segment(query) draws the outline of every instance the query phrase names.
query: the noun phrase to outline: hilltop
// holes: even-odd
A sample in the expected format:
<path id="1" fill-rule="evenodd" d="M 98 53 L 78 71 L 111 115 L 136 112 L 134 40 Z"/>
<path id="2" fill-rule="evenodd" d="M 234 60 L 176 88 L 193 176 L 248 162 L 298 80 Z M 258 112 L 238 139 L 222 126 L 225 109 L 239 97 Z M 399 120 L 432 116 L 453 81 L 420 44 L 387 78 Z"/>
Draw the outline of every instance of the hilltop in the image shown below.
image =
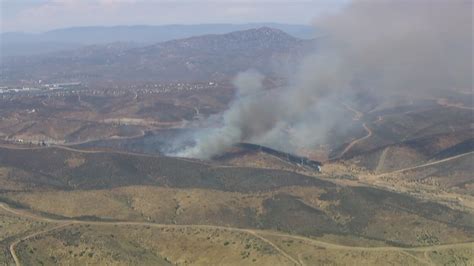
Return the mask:
<path id="1" fill-rule="evenodd" d="M 246 24 L 210 24 L 188 25 L 156 25 L 108 26 L 98 26 L 80 27 L 62 28 L 40 33 L 8 32 L 0 34 L 2 41 L 2 56 L 10 56 L 29 55 L 47 53 L 63 50 L 71 50 L 82 46 L 104 44 L 119 42 L 129 43 L 132 42 L 136 44 L 146 45 L 178 39 L 188 38 L 192 36 L 211 34 L 224 34 L 230 32 L 262 27 L 270 27 L 282 30 L 295 37 L 305 39 L 310 39 L 315 37 L 315 31 L 313 27 L 306 25 L 296 25 L 272 23 L 248 23 Z"/>
<path id="2" fill-rule="evenodd" d="M 136 47 L 129 43 L 117 43 L 87 46 L 75 50 L 59 52 L 38 56 L 6 58 L 1 70 L 5 73 L 5 82 L 14 83 L 22 79 L 31 80 L 41 79 L 47 82 L 58 82 L 64 80 L 76 80 L 84 82 L 101 82 L 112 80 L 116 84 L 121 82 L 192 81 L 222 80 L 231 78 L 240 71 L 252 68 L 270 75 L 282 70 L 277 68 L 283 64 L 291 65 L 297 62 L 304 53 L 314 48 L 314 41 L 298 39 L 280 30 L 266 27 L 222 34 L 212 34 L 169 41 L 141 47 Z"/>

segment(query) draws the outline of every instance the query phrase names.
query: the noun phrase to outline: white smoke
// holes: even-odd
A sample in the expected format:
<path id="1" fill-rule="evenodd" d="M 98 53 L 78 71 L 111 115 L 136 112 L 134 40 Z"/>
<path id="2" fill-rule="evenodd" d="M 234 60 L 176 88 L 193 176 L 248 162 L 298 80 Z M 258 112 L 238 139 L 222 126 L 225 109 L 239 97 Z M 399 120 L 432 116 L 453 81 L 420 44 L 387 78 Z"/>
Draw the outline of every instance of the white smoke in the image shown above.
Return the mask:
<path id="1" fill-rule="evenodd" d="M 234 79 L 234 84 L 238 90 L 236 99 L 223 115 L 222 124 L 219 128 L 205 129 L 195 134 L 196 145 L 182 151 L 177 155 L 210 159 L 236 143 L 244 141 L 254 142 L 285 150 L 293 150 L 298 148 L 312 146 L 322 142 L 335 127 L 340 127 L 340 122 L 346 115 L 335 105 L 340 105 L 341 101 L 350 102 L 353 95 L 361 91 L 381 97 L 397 94 L 419 95 L 436 93 L 456 88 L 472 88 L 472 1 L 447 1 L 404 1 L 382 0 L 380 1 L 355 1 L 347 8 L 338 14 L 323 18 L 315 22 L 316 26 L 327 34 L 319 43 L 317 52 L 304 60 L 287 88 L 265 91 L 262 86 L 263 76 L 255 71 L 242 72 Z"/>

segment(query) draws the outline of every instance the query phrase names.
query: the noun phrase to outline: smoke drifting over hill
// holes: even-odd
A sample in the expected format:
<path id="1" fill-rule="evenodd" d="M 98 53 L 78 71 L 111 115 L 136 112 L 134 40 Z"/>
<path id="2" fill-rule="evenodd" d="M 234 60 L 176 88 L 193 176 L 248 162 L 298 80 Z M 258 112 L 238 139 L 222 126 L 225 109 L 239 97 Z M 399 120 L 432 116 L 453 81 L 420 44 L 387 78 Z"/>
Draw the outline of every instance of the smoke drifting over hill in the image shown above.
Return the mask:
<path id="1" fill-rule="evenodd" d="M 314 23 L 327 34 L 321 39 L 318 50 L 304 60 L 287 88 L 265 91 L 262 86 L 263 75 L 250 71 L 239 74 L 233 82 L 239 91 L 236 99 L 222 117 L 222 126 L 218 128 L 206 129 L 196 134 L 196 145 L 182 151 L 178 155 L 202 158 L 209 158 L 238 142 L 249 141 L 287 150 L 291 150 L 314 145 L 324 140 L 330 130 L 337 126 L 344 114 L 333 107 L 342 102 L 350 102 L 354 93 L 362 91 L 381 97 L 404 94 L 416 95 L 438 92 L 455 88 L 472 88 L 472 3 L 467 1 L 356 1 L 338 14 L 323 18 Z"/>
<path id="2" fill-rule="evenodd" d="M 450 89 L 454 87 L 472 88 L 472 2 L 455 0 L 451 1 L 438 0 L 428 1 L 423 0 L 415 1 L 384 1 L 357 1 L 344 12 L 336 16 L 327 18 L 317 24 L 324 28 L 329 35 L 328 44 L 332 46 L 342 60 L 344 66 L 338 69 L 339 73 L 344 73 L 347 82 L 357 81 L 365 88 L 380 90 L 384 93 L 396 90 L 404 90 L 410 92 L 423 92 Z"/>

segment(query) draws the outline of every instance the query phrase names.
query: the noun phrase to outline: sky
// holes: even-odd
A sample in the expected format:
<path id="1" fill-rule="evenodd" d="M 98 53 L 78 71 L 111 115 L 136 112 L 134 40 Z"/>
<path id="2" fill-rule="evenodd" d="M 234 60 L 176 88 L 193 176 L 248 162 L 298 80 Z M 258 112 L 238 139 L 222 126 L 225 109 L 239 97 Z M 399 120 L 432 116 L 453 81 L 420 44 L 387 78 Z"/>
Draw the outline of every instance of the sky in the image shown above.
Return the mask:
<path id="1" fill-rule="evenodd" d="M 144 25 L 187 24 L 271 22 L 297 24 L 310 24 L 312 20 L 324 14 L 334 12 L 346 5 L 349 0 L 208 0 L 74 0 L 0 0 L 1 6 L 1 32 L 15 31 L 32 32 L 43 32 L 48 30 L 67 27 L 82 26 Z"/>

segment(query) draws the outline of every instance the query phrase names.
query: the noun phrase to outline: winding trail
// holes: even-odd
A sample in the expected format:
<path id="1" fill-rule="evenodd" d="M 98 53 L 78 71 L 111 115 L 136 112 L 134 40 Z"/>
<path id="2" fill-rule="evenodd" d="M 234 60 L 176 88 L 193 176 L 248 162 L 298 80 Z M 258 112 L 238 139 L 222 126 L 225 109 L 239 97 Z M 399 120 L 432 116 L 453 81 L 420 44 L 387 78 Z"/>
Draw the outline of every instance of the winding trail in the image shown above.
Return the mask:
<path id="1" fill-rule="evenodd" d="M 342 103 L 345 108 L 351 111 L 355 114 L 353 118 L 353 120 L 359 120 L 363 117 L 363 113 L 359 111 L 344 103 Z"/>
<path id="2" fill-rule="evenodd" d="M 377 177 L 379 177 L 387 175 L 399 173 L 407 171 L 425 167 L 440 164 L 449 161 L 466 156 L 472 154 L 474 154 L 474 151 L 470 152 L 469 152 L 446 158 L 441 160 L 436 161 L 415 166 L 411 167 L 409 167 L 393 171 L 384 173 L 377 175 Z"/>
<path id="3" fill-rule="evenodd" d="M 412 257 L 425 264 L 432 264 L 432 263 L 408 253 L 408 251 L 428 252 L 434 250 L 456 248 L 474 248 L 474 242 L 461 243 L 438 245 L 433 246 L 408 248 L 388 246 L 376 247 L 369 247 L 349 246 L 325 242 L 297 235 L 291 235 L 279 232 L 254 229 L 248 229 L 209 225 L 187 225 L 161 224 L 145 222 L 123 221 L 89 221 L 70 219 L 58 219 L 50 218 L 38 215 L 25 210 L 16 209 L 11 207 L 4 203 L 0 203 L 0 208 L 15 215 L 31 219 L 57 224 L 56 226 L 33 233 L 23 237 L 17 240 L 10 245 L 10 252 L 17 266 L 21 265 L 20 260 L 15 250 L 16 247 L 22 242 L 67 226 L 77 224 L 115 226 L 148 226 L 162 228 L 197 228 L 217 230 L 225 230 L 250 234 L 258 238 L 271 246 L 284 257 L 296 265 L 303 265 L 304 263 L 295 258 L 264 236 L 284 237 L 303 241 L 309 244 L 330 249 L 364 251 L 391 251 L 400 252 L 408 256 Z"/>
<path id="4" fill-rule="evenodd" d="M 441 98 L 437 100 L 437 102 L 438 104 L 444 107 L 451 107 L 461 109 L 470 110 L 474 110 L 474 107 L 472 107 L 466 106 L 461 103 L 452 103 L 448 101 L 450 100 L 443 98 Z"/>
<path id="5" fill-rule="evenodd" d="M 346 147 L 341 153 L 342 154 L 339 154 L 338 158 L 340 158 L 350 150 L 353 146 L 362 141 L 366 139 L 371 137 L 372 135 L 372 130 L 368 127 L 366 123 L 361 124 L 367 133 L 366 135 L 360 138 L 354 140 L 347 146 Z"/>
<path id="6" fill-rule="evenodd" d="M 254 231 L 252 230 L 248 230 L 247 232 L 252 235 L 258 238 L 271 246 L 281 254 L 296 265 L 304 265 L 298 260 L 297 260 L 290 255 L 288 253 L 281 249 L 275 244 L 269 240 L 258 234 Z"/>
<path id="7" fill-rule="evenodd" d="M 15 241 L 9 246 L 9 250 L 15 262 L 16 266 L 20 266 L 21 264 L 18 256 L 15 251 L 16 246 L 22 242 L 40 235 L 53 231 L 66 226 L 70 225 L 70 223 L 62 223 L 58 225 L 44 230 L 42 230 L 37 232 L 26 236 Z"/>
<path id="8" fill-rule="evenodd" d="M 204 225 L 185 225 L 163 224 L 144 222 L 122 221 L 113 222 L 103 221 L 89 221 L 70 219 L 54 219 L 42 216 L 22 210 L 12 208 L 4 203 L 0 203 L 0 208 L 15 215 L 35 220 L 57 224 L 59 225 L 36 232 L 23 237 L 15 241 L 10 245 L 9 250 L 17 266 L 21 265 L 19 258 L 15 250 L 16 246 L 22 242 L 43 234 L 45 234 L 64 227 L 76 224 L 97 225 L 99 226 L 104 225 L 113 226 L 111 225 L 126 226 L 148 226 L 162 228 L 198 228 L 218 230 L 223 230 L 246 233 L 252 235 L 271 246 L 284 257 L 296 265 L 302 265 L 302 264 L 275 244 L 258 233 L 258 230 L 235 228 L 222 226 Z"/>
<path id="9" fill-rule="evenodd" d="M 115 140 L 126 140 L 144 137 L 146 134 L 146 132 L 144 130 L 140 129 L 140 133 L 130 136 L 111 136 L 106 138 L 100 139 L 90 139 L 81 141 L 67 142 L 61 144 L 57 144 L 65 147 L 78 145 L 90 143 L 98 141 Z M 79 131 L 80 129 L 76 130 Z"/>
<path id="10" fill-rule="evenodd" d="M 362 141 L 372 136 L 372 130 L 368 127 L 366 122 L 365 121 L 362 125 L 364 129 L 367 133 L 366 135 L 360 138 L 354 140 L 349 143 L 345 148 L 339 155 L 332 158 L 330 159 L 337 159 L 342 157 L 355 145 L 361 141 Z M 360 120 L 364 115 L 363 113 L 359 111 L 344 103 L 342 103 L 343 106 L 350 111 L 354 113 L 354 115 L 353 120 L 356 121 Z"/>
<path id="11" fill-rule="evenodd" d="M 16 145 L 11 145 L 7 144 L 7 145 L 0 144 L 0 148 L 14 150 L 33 150 L 52 149 L 56 148 L 68 151 L 86 154 L 116 154 L 134 156 L 150 158 L 163 158 L 163 156 L 155 155 L 151 154 L 137 153 L 124 151 L 110 150 L 86 150 L 74 148 L 67 146 L 61 145 L 41 146 L 23 147 Z M 211 166 L 211 164 L 202 160 L 179 157 L 165 156 L 168 158 L 176 159 L 177 160 L 201 164 Z"/>
<path id="12" fill-rule="evenodd" d="M 382 152 L 381 157 L 380 155 L 379 160 L 376 167 L 375 172 L 375 173 L 379 173 L 383 166 L 384 166 L 386 158 L 387 153 L 390 147 L 386 147 Z"/>

